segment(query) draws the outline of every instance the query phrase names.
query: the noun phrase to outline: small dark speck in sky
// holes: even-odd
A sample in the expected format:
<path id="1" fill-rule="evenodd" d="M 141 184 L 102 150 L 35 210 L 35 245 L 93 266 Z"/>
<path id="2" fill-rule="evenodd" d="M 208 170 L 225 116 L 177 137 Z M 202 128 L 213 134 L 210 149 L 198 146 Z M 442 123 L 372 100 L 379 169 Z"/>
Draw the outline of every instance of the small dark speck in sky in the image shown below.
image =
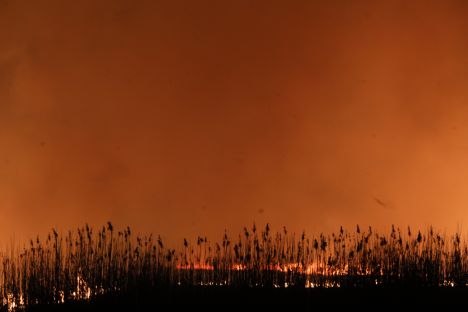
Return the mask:
<path id="1" fill-rule="evenodd" d="M 373 197 L 376 203 L 382 207 L 387 209 L 391 208 L 389 204 L 380 199 L 376 197 Z"/>

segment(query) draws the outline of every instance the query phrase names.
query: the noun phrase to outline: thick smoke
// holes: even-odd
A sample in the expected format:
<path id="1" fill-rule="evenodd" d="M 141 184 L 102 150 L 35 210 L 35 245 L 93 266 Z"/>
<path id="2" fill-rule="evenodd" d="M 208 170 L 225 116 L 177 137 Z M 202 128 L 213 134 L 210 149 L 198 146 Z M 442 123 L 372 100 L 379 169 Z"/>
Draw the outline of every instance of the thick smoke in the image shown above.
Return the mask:
<path id="1" fill-rule="evenodd" d="M 292 3 L 281 1 L 10 1 L 0 1 L 0 192 L 0 233 L 6 242 L 12 234 L 25 238 L 55 226 L 63 230 L 84 224 L 100 225 L 111 219 L 117 226 L 132 225 L 137 231 L 161 233 L 174 240 L 199 234 L 221 235 L 226 228 L 234 232 L 254 221 L 311 232 L 336 230 L 341 225 L 354 228 L 356 223 L 386 228 L 392 224 L 455 229 L 466 221 L 468 178 L 468 40 L 468 8 L 465 1 L 296 1 Z"/>

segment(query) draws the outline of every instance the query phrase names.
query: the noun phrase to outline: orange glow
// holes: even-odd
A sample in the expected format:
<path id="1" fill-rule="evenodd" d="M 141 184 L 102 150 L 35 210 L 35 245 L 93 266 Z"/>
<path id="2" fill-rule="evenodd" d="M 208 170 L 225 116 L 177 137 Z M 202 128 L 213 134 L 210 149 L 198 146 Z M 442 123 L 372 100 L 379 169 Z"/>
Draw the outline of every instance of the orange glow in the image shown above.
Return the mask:
<path id="1" fill-rule="evenodd" d="M 296 272 L 308 275 L 324 275 L 328 276 L 337 275 L 348 275 L 348 266 L 346 263 L 343 268 L 344 269 L 339 270 L 335 268 L 331 268 L 324 264 L 320 265 L 314 262 L 307 265 L 305 270 L 302 265 L 296 263 L 292 263 L 280 265 L 272 265 L 267 268 L 263 269 L 268 270 L 283 272 L 295 271 Z M 195 263 L 195 264 L 185 265 L 179 264 L 175 267 L 179 270 L 206 270 L 211 271 L 215 269 L 212 265 Z M 241 264 L 233 264 L 230 270 L 239 271 L 247 270 L 249 268 L 245 265 Z M 369 275 L 372 273 L 369 271 L 365 272 L 356 272 L 357 275 Z"/>
<path id="2" fill-rule="evenodd" d="M 291 231 L 334 232 L 341 225 L 349 229 L 360 223 L 386 231 L 392 223 L 425 229 L 429 224 L 452 232 L 466 224 L 468 177 L 468 10 L 466 1 L 399 0 L 381 1 L 278 0 L 264 1 L 165 1 L 65 0 L 31 1 L 0 1 L 0 211 L 4 217 L 0 224 L 0 244 L 25 241 L 54 227 L 64 232 L 87 222 L 95 227 L 110 221 L 120 228 L 129 225 L 138 232 L 161 234 L 169 244 L 203 235 L 215 241 L 226 229 L 235 233 L 245 225 L 270 222 L 274 230 L 286 225 Z"/>

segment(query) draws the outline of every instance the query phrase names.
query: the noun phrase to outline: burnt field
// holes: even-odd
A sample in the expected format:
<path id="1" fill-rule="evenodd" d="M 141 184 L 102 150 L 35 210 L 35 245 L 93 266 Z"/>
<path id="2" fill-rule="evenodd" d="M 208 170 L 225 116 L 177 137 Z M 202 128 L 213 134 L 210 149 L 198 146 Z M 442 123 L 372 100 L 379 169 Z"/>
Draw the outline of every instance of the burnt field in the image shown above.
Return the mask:
<path id="1" fill-rule="evenodd" d="M 190 309 L 194 308 L 212 311 L 217 311 L 232 308 L 242 310 L 256 309 L 285 310 L 293 309 L 312 310 L 327 308 L 344 308 L 349 307 L 360 308 L 393 307 L 398 308 L 412 306 L 429 306 L 433 307 L 468 306 L 467 298 L 468 290 L 463 288 L 402 288 L 342 289 L 333 288 L 323 289 L 301 289 L 235 288 L 180 287 L 172 289 L 160 289 L 152 293 L 144 292 L 124 295 L 120 294 L 106 295 L 89 300 L 59 304 L 47 304 L 33 305 L 26 307 L 25 311 L 157 311 L 161 309 Z"/>

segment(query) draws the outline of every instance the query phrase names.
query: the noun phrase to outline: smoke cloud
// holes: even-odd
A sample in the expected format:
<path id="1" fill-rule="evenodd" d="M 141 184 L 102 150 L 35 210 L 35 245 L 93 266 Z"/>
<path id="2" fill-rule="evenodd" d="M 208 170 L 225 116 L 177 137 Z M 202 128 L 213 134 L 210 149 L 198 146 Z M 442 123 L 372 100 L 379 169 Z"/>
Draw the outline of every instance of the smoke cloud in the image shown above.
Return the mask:
<path id="1" fill-rule="evenodd" d="M 226 228 L 234 233 L 246 224 L 270 222 L 275 228 L 284 225 L 295 231 L 333 231 L 341 225 L 354 228 L 357 223 L 387 229 L 391 224 L 456 229 L 467 221 L 468 185 L 468 6 L 466 1 L 143 1 L 116 0 L 94 1 L 16 1 L 0 0 L 0 214 L 0 234 L 5 241 L 13 235 L 27 238 L 55 226 L 63 230 L 88 223 L 97 226 L 111 219 L 117 226 L 131 225 L 136 231 L 160 233 L 174 240 L 201 234 L 217 238 Z"/>

